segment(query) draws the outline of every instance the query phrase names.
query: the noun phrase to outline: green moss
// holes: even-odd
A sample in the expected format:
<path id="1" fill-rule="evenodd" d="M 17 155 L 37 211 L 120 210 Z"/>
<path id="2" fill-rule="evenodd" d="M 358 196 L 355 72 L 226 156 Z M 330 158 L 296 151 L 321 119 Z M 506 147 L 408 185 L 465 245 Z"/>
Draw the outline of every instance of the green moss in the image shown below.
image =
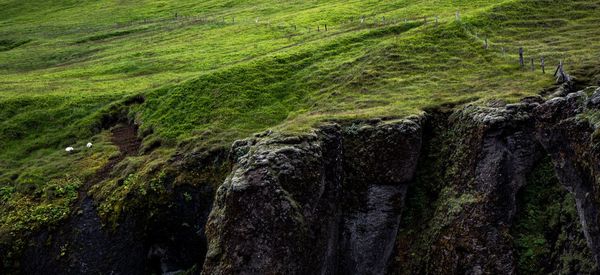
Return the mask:
<path id="1" fill-rule="evenodd" d="M 518 204 L 518 209 L 511 233 L 514 238 L 518 272 L 522 274 L 593 274 L 597 271 L 597 267 L 593 259 L 584 237 L 576 209 L 574 197 L 565 190 L 555 176 L 550 160 L 546 157 L 534 170 L 528 178 L 527 184 L 519 193 L 517 198 Z"/>

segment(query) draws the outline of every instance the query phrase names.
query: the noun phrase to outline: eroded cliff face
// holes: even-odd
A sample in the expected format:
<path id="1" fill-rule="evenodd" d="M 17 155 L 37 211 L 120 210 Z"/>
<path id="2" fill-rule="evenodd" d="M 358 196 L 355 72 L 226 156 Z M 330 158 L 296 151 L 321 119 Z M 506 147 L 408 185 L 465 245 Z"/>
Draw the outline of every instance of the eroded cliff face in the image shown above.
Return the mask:
<path id="1" fill-rule="evenodd" d="M 230 169 L 227 150 L 215 150 L 207 152 L 188 152 L 184 155 L 176 156 L 161 176 L 160 181 L 148 183 L 161 188 L 149 190 L 144 197 L 130 197 L 131 203 L 135 207 L 123 212 L 115 224 L 104 221 L 98 216 L 95 203 L 91 197 L 85 196 L 81 204 L 76 206 L 76 211 L 70 219 L 59 225 L 42 230 L 31 236 L 21 256 L 19 269 L 7 269 L 6 274 L 173 274 L 187 270 L 197 273 L 203 264 L 207 245 L 204 231 L 204 227 L 211 208 L 215 186 L 221 183 Z"/>
<path id="2" fill-rule="evenodd" d="M 380 121 L 367 122 L 344 129 L 336 125 L 326 126 L 307 136 L 275 139 L 268 137 L 247 140 L 236 143 L 232 151 L 238 154 L 237 164 L 230 176 L 218 190 L 213 210 L 206 225 L 209 238 L 209 249 L 204 268 L 204 274 L 245 273 L 295 274 L 382 273 L 386 269 L 387 261 L 392 253 L 407 185 L 414 175 L 421 145 L 420 120 L 415 118 L 410 120 L 384 122 Z"/>
<path id="3" fill-rule="evenodd" d="M 306 135 L 282 136 L 268 132 L 234 143 L 231 149 L 212 152 L 187 152 L 174 158 L 156 184 L 164 188 L 137 201 L 138 208 L 123 214 L 115 228 L 103 227 L 97 218 L 84 222 L 77 216 L 63 226 L 43 231 L 32 237 L 21 259 L 21 272 L 30 274 L 95 272 L 121 274 L 171 273 L 186 270 L 191 273 L 220 274 L 597 274 L 600 260 L 599 206 L 600 202 L 600 129 L 600 88 L 568 94 L 569 85 L 561 96 L 545 101 L 541 97 L 527 98 L 516 104 L 493 103 L 488 106 L 469 105 L 456 108 L 430 110 L 421 116 L 397 120 L 375 120 L 327 124 Z"/>
<path id="4" fill-rule="evenodd" d="M 600 104 L 600 89 L 597 89 L 589 99 L 584 92 L 571 93 L 567 96 L 550 100 L 537 109 L 538 136 L 541 143 L 551 156 L 558 178 L 569 191 L 574 194 L 580 220 L 589 246 L 594 256 L 596 263 L 600 263 L 600 231 L 599 227 L 600 177 L 600 141 L 597 121 Z"/>
<path id="5" fill-rule="evenodd" d="M 308 135 L 297 137 L 274 137 L 268 135 L 237 142 L 232 149 L 236 156 L 234 170 L 217 192 L 213 210 L 207 223 L 208 252 L 203 272 L 207 274 L 241 273 L 342 274 L 424 273 L 435 274 L 511 274 L 524 271 L 523 248 L 517 241 L 523 236 L 513 236 L 521 224 L 515 224 L 515 215 L 529 202 L 516 199 L 523 186 L 532 185 L 532 176 L 541 162 L 552 162 L 560 188 L 573 194 L 577 217 L 568 216 L 552 233 L 541 234 L 548 246 L 557 251 L 553 257 L 570 254 L 576 260 L 544 265 L 547 272 L 563 272 L 594 273 L 599 259 L 598 192 L 600 162 L 597 149 L 597 126 L 593 124 L 600 99 L 599 90 L 594 93 L 574 93 L 544 102 L 541 98 L 528 98 L 517 104 L 498 104 L 488 107 L 468 105 L 455 112 L 432 112 L 421 117 L 394 121 L 363 121 L 348 125 L 326 125 Z M 575 251 L 584 236 L 588 247 Z M 551 236 L 571 236 L 559 240 Z M 579 228 L 582 232 L 563 232 Z"/>
<path id="6" fill-rule="evenodd" d="M 450 115 L 447 121 L 447 130 L 442 133 L 442 142 L 448 145 L 449 149 L 437 157 L 442 165 L 424 169 L 440 169 L 442 174 L 433 179 L 421 179 L 421 184 L 436 186 L 439 190 L 437 198 L 428 203 L 435 209 L 421 233 L 413 233 L 404 237 L 420 239 L 411 246 L 423 250 L 418 254 L 405 257 L 406 262 L 398 262 L 402 266 L 408 264 L 407 270 L 429 273 L 476 274 L 484 271 L 502 274 L 508 274 L 514 271 L 512 248 L 512 242 L 509 231 L 516 208 L 515 198 L 517 192 L 525 183 L 526 176 L 540 155 L 540 150 L 533 137 L 533 122 L 528 114 L 535 106 L 525 103 L 502 108 L 468 106 Z"/>

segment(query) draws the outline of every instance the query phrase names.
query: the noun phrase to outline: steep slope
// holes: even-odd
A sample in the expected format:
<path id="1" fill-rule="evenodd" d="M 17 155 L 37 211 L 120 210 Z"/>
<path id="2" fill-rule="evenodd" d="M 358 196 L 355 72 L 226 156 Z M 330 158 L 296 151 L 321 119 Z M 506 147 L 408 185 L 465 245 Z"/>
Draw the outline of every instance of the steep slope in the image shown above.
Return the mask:
<path id="1" fill-rule="evenodd" d="M 233 171 L 218 191 L 207 225 L 209 249 L 204 274 L 261 273 L 382 274 L 386 272 L 412 274 L 513 274 L 544 266 L 544 273 L 561 273 L 595 274 L 598 270 L 598 209 L 600 202 L 596 197 L 598 184 L 596 140 L 598 126 L 583 115 L 600 111 L 593 102 L 600 98 L 599 88 L 591 96 L 578 92 L 544 102 L 540 97 L 519 103 L 496 107 L 466 106 L 446 116 L 434 116 L 398 122 L 359 122 L 349 127 L 325 126 L 311 135 L 293 138 L 265 137 L 238 142 L 232 150 L 238 156 Z M 543 176 L 552 179 L 555 172 L 562 189 L 572 194 L 576 205 L 565 203 L 563 212 L 577 213 L 554 233 L 573 237 L 556 241 L 550 250 L 559 260 L 553 264 L 546 258 L 527 258 L 521 249 L 528 246 L 510 228 L 534 221 L 514 220 L 518 211 L 517 194 L 524 188 L 536 188 L 530 177 L 545 155 L 553 161 L 554 170 Z M 443 126 L 444 131 L 429 133 L 440 137 L 423 139 L 423 126 L 427 123 Z M 418 161 L 423 144 L 424 148 L 433 147 L 420 157 L 436 164 Z M 440 143 L 428 143 L 440 138 L 447 147 L 439 148 Z M 572 139 L 562 136 L 564 130 L 574 134 Z M 539 234 L 534 227 L 523 234 Z M 425 197 L 416 190 L 430 192 Z M 387 245 L 397 242 L 395 249 Z M 409 215 L 400 223 L 403 214 Z"/>
<path id="2" fill-rule="evenodd" d="M 138 255 L 151 255 L 134 263 L 156 273 L 203 266 L 204 225 L 216 191 L 230 172 L 230 165 L 241 157 L 228 152 L 232 142 L 271 128 L 278 135 L 303 135 L 325 122 L 347 125 L 376 118 L 394 122 L 442 106 L 473 102 L 475 106 L 514 102 L 552 87 L 553 79 L 550 73 L 559 60 L 564 60 L 570 73 L 577 77 L 575 87 L 597 84 L 599 43 L 597 1 L 582 0 L 563 2 L 544 0 L 494 1 L 358 1 L 310 1 L 273 3 L 269 1 L 118 1 L 32 1 L 26 5 L 22 1 L 0 0 L 0 151 L 0 250 L 5 268 L 19 271 L 22 251 L 30 246 L 30 238 L 37 233 L 52 235 L 77 212 L 77 203 L 87 191 L 103 225 L 114 235 L 131 228 L 142 235 Z M 408 192 L 404 181 L 381 179 L 371 187 L 371 176 L 356 180 L 358 199 L 335 195 L 350 212 L 340 216 L 344 251 L 331 252 L 349 272 L 362 270 L 352 264 L 358 261 L 383 269 L 382 259 L 393 253 L 384 244 L 399 225 L 397 212 Z M 583 156 L 590 159 L 574 161 L 568 175 L 557 175 L 561 182 L 570 181 L 580 208 L 587 209 L 580 197 L 590 191 L 589 164 L 598 161 L 586 153 L 594 146 L 573 145 L 565 152 L 552 151 L 565 140 L 536 141 L 532 144 L 496 144 L 494 138 L 506 139 L 540 127 L 517 125 L 508 136 L 486 136 L 489 125 L 471 124 L 466 128 L 455 127 L 464 135 L 475 128 L 482 134 L 453 139 L 453 143 L 491 143 L 487 158 L 464 154 L 470 165 L 500 160 L 525 167 L 511 178 L 478 178 L 487 184 L 509 182 L 514 190 L 525 184 L 533 156 L 497 156 L 495 152 L 544 145 L 553 159 Z M 508 195 L 509 207 L 493 199 L 501 190 L 485 190 L 483 198 L 469 196 L 454 198 L 454 192 L 474 193 L 477 189 L 471 186 L 461 189 L 443 190 L 447 207 L 477 201 L 471 211 L 488 211 L 482 202 L 496 203 L 510 213 L 501 217 L 481 216 L 475 225 L 506 223 L 514 217 L 515 190 Z M 120 159 L 118 145 L 111 141 L 110 129 L 118 122 L 139 126 L 140 153 Z M 518 47 L 524 47 L 527 61 L 534 57 L 537 71 L 518 67 Z M 375 239 L 351 228 L 361 228 L 380 223 L 382 229 Z M 457 184 L 481 174 L 501 172 L 476 168 L 475 172 L 451 178 Z M 447 179 L 445 167 L 431 168 L 436 183 Z M 374 246 L 382 248 L 382 255 L 366 255 L 352 252 Z M 117 162 L 101 181 L 96 176 L 110 162 Z M 467 260 L 459 265 L 476 264 L 488 252 Z M 540 73 L 537 59 L 545 56 L 546 74 Z M 414 254 L 424 258 L 443 253 L 437 250 Z M 72 155 L 62 151 L 67 145 L 78 148 Z M 353 208 L 355 204 L 373 209 L 365 213 Z M 564 135 L 572 145 L 585 143 L 580 140 Z M 513 230 L 506 226 L 491 228 L 499 233 Z M 508 238 L 498 237 L 505 247 L 513 247 Z M 481 232 L 468 230 L 464 233 L 467 239 Z M 181 251 L 193 251 L 194 259 L 184 257 Z M 93 149 L 83 149 L 88 140 L 94 143 Z M 442 192 L 442 184 L 426 192 Z M 479 240 L 478 246 L 487 246 L 489 241 Z M 326 265 L 337 269 L 336 259 Z M 453 248 L 458 241 L 443 241 Z M 166 221 L 174 227 L 160 229 Z M 419 259 L 411 268 L 428 261 Z M 459 227 L 464 221 L 459 219 L 452 226 Z M 444 143 L 435 150 L 447 151 Z M 64 248 L 64 255 L 77 253 Z M 576 128 L 564 131 L 594 131 Z M 447 212 L 427 214 L 436 217 Z M 593 210 L 581 218 L 593 216 Z M 344 167 L 344 174 L 354 168 Z M 510 262 L 506 257 L 499 264 Z"/>

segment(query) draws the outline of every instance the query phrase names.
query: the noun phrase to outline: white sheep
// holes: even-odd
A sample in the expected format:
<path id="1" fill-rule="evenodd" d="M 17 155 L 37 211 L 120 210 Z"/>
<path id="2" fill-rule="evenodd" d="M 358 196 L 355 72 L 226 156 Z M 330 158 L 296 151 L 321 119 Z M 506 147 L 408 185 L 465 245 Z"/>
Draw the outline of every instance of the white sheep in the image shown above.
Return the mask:
<path id="1" fill-rule="evenodd" d="M 92 147 L 92 143 L 90 142 L 89 141 L 86 145 L 87 148 L 91 148 Z"/>
<path id="2" fill-rule="evenodd" d="M 74 148 L 72 147 L 69 147 L 65 148 L 65 151 L 69 153 L 73 152 L 74 150 Z"/>

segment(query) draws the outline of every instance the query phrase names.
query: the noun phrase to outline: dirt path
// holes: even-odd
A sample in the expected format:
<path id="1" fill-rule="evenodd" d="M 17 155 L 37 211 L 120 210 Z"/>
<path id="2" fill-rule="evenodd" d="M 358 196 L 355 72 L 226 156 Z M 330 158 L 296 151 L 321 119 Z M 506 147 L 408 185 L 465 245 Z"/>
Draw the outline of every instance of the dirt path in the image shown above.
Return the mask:
<path id="1" fill-rule="evenodd" d="M 36 248 L 32 248 L 29 259 L 31 269 L 26 273 L 41 274 L 65 273 L 74 274 L 104 274 L 117 270 L 126 270 L 130 263 L 126 257 L 115 257 L 116 254 L 129 255 L 142 258 L 146 255 L 131 255 L 138 251 L 142 251 L 140 248 L 141 242 L 136 242 L 137 236 L 129 229 L 127 224 L 120 226 L 118 232 L 113 232 L 105 227 L 97 212 L 95 202 L 88 192 L 91 187 L 109 178 L 114 167 L 128 156 L 136 155 L 140 147 L 140 141 L 137 137 L 137 129 L 131 125 L 119 125 L 112 129 L 111 141 L 119 148 L 121 154 L 117 157 L 113 158 L 79 189 L 78 200 L 75 204 L 72 217 L 56 230 L 40 234 L 39 242 L 43 244 L 50 240 L 52 245 L 41 245 Z M 133 270 L 138 269 L 142 272 L 143 266 L 133 268 Z"/>
<path id="2" fill-rule="evenodd" d="M 95 268 L 104 266 L 106 254 L 114 253 L 114 238 L 105 230 L 96 210 L 93 198 L 87 194 L 90 188 L 94 185 L 106 180 L 110 175 L 116 165 L 128 156 L 136 155 L 140 146 L 140 141 L 137 137 L 137 129 L 132 125 L 125 124 L 116 126 L 112 131 L 111 136 L 111 141 L 120 149 L 120 155 L 110 160 L 104 167 L 100 169 L 92 179 L 88 181 L 85 185 L 79 192 L 79 199 L 76 206 L 78 210 L 69 223 L 73 231 L 70 237 L 72 238 L 71 243 L 77 246 L 74 250 L 76 256 L 71 255 L 69 259 L 71 267 L 74 267 L 76 272 L 88 273 L 102 271 L 100 270 L 91 270 L 88 268 Z M 99 251 L 92 251 L 87 248 L 106 248 Z"/>
<path id="3" fill-rule="evenodd" d="M 109 177 L 115 165 L 122 161 L 125 157 L 137 154 L 141 144 L 141 142 L 137 137 L 137 130 L 134 125 L 124 124 L 118 124 L 111 132 L 111 142 L 119 148 L 120 153 L 117 157 L 110 159 L 106 165 L 96 172 L 93 178 L 87 181 L 82 188 L 80 188 L 78 196 L 78 201 L 76 204 L 76 208 L 80 208 L 84 202 L 88 197 L 87 193 L 92 186 L 101 182 Z"/>

